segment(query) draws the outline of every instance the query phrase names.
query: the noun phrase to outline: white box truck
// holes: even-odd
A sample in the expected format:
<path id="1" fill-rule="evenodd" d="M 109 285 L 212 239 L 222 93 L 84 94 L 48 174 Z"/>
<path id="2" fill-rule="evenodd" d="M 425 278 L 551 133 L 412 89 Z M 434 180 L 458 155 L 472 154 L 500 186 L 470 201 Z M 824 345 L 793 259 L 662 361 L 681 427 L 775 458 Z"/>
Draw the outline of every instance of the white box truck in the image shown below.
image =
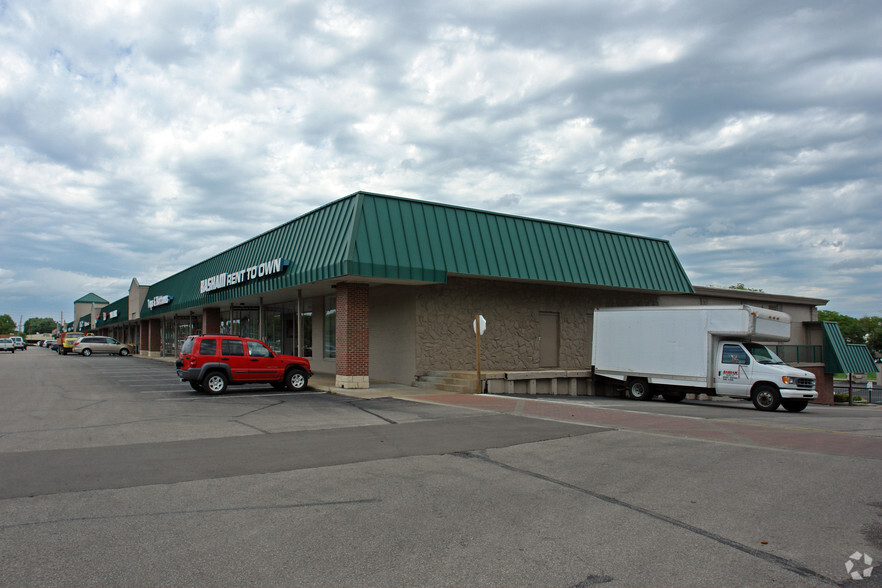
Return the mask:
<path id="1" fill-rule="evenodd" d="M 817 398 L 814 374 L 787 365 L 770 350 L 759 342 L 777 342 L 790 340 L 790 318 L 787 314 L 747 305 L 735 306 L 633 307 L 596 309 L 594 314 L 593 329 L 592 360 L 594 375 L 624 382 L 628 397 L 647 401 L 657 394 L 672 402 L 679 402 L 688 392 L 750 399 L 758 410 L 773 411 L 782 405 L 787 411 L 796 412 L 803 410 L 810 400 Z"/>

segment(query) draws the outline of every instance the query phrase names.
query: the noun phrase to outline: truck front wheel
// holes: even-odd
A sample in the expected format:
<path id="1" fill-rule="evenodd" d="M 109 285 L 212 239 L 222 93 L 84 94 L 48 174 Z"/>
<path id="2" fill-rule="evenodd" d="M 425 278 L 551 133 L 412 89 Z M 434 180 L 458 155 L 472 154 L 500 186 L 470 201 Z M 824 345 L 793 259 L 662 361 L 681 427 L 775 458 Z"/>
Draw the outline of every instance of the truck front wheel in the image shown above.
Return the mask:
<path id="1" fill-rule="evenodd" d="M 752 401 L 756 409 L 763 411 L 775 411 L 781 405 L 781 397 L 778 389 L 770 385 L 761 385 L 756 388 L 752 395 Z"/>
<path id="2" fill-rule="evenodd" d="M 630 381 L 628 385 L 628 394 L 631 399 L 646 401 L 652 399 L 649 382 L 644 379 L 636 379 Z"/>
<path id="3" fill-rule="evenodd" d="M 782 399 L 782 405 L 787 411 L 792 412 L 799 412 L 805 409 L 808 404 L 808 400 Z"/>
<path id="4" fill-rule="evenodd" d="M 685 392 L 669 392 L 667 393 L 663 393 L 662 395 L 665 401 L 673 403 L 678 403 L 685 399 Z"/>

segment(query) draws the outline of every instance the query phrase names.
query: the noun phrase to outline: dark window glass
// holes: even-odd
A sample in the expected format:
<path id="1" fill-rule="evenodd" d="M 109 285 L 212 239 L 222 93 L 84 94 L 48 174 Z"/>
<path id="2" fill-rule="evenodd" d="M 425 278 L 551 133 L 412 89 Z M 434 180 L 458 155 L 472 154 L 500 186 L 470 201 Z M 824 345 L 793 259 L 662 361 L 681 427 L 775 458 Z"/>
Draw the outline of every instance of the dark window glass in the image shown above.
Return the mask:
<path id="1" fill-rule="evenodd" d="M 217 339 L 203 339 L 200 344 L 200 349 L 199 351 L 200 355 L 217 355 Z"/>
<path id="2" fill-rule="evenodd" d="M 271 355 L 269 350 L 264 346 L 260 343 L 255 341 L 248 341 L 247 343 L 249 355 L 253 357 L 270 357 Z"/>
<path id="3" fill-rule="evenodd" d="M 723 363 L 728 364 L 746 365 L 750 363 L 747 352 L 740 346 L 727 344 L 723 349 Z"/>
<path id="4" fill-rule="evenodd" d="M 222 342 L 222 355 L 237 356 L 241 356 L 245 355 L 243 346 L 242 341 L 238 340 L 224 339 Z"/>

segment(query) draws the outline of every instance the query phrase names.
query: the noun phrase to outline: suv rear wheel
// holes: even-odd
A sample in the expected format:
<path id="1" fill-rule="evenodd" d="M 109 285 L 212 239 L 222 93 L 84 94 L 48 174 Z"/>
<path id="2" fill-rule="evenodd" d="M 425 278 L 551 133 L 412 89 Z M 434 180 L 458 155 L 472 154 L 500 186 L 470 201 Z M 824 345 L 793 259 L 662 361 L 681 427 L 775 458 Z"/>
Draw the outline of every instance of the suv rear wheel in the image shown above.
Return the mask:
<path id="1" fill-rule="evenodd" d="M 221 372 L 215 371 L 208 374 L 208 376 L 203 380 L 202 385 L 203 388 L 208 394 L 215 395 L 221 394 L 226 391 L 228 384 L 227 377 Z"/>

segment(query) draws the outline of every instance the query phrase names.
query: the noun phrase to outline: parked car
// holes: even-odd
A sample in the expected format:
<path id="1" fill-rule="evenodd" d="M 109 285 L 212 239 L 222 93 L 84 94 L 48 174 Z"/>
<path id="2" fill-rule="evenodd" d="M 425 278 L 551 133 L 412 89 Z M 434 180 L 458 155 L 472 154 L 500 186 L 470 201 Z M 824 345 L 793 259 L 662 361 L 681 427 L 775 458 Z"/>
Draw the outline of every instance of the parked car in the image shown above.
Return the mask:
<path id="1" fill-rule="evenodd" d="M 312 374 L 309 360 L 300 357 L 277 354 L 259 340 L 227 335 L 200 335 L 188 337 L 183 344 L 176 365 L 178 376 L 195 390 L 215 394 L 222 394 L 229 385 L 260 383 L 268 383 L 277 389 L 287 388 L 293 391 L 301 391 L 305 389 Z"/>
<path id="2" fill-rule="evenodd" d="M 9 338 L 11 339 L 16 350 L 27 350 L 27 344 L 22 337 L 18 336 L 13 336 Z"/>
<path id="3" fill-rule="evenodd" d="M 59 341 L 56 339 L 52 339 L 54 340 L 48 340 L 46 343 L 46 347 L 52 351 L 54 351 L 58 352 L 61 345 Z"/>
<path id="4" fill-rule="evenodd" d="M 14 344 L 12 340 L 8 338 L 0 338 L 0 351 L 8 352 L 13 353 L 15 352 L 15 348 Z"/>
<path id="5" fill-rule="evenodd" d="M 131 353 L 128 345 L 119 342 L 112 338 L 103 336 L 85 336 L 75 341 L 72 348 L 72 352 L 86 356 L 90 356 L 94 353 L 104 353 L 116 355 L 127 356 Z"/>

